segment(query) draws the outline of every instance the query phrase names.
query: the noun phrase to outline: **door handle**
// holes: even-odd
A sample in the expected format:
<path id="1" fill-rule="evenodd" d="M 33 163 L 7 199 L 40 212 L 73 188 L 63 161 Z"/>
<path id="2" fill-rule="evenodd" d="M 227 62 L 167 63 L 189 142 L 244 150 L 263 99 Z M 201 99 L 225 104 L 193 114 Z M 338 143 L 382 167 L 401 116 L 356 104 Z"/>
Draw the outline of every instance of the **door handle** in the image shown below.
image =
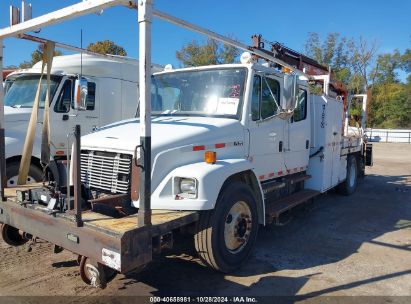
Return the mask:
<path id="1" fill-rule="evenodd" d="M 279 152 L 282 152 L 283 150 L 283 142 L 281 141 L 279 141 Z"/>
<path id="2" fill-rule="evenodd" d="M 310 148 L 309 147 L 309 140 L 306 140 L 306 149 Z"/>

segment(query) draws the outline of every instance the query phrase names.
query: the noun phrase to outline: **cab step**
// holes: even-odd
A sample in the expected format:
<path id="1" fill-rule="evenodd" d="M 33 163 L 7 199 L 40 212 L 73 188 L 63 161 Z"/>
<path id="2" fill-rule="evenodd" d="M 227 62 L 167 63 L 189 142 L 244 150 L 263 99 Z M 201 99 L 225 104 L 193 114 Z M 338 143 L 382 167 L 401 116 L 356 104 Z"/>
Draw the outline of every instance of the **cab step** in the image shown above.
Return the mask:
<path id="1" fill-rule="evenodd" d="M 266 214 L 267 218 L 277 218 L 283 213 L 307 201 L 320 194 L 320 192 L 315 190 L 305 189 L 300 191 L 278 200 L 271 203 L 267 206 L 266 210 Z"/>
<path id="2" fill-rule="evenodd" d="M 262 189 L 264 194 L 267 194 L 271 192 L 279 190 L 283 188 L 288 184 L 292 185 L 309 179 L 311 178 L 311 176 L 306 174 L 299 174 L 297 175 L 287 176 L 280 180 L 274 180 L 262 183 Z"/>

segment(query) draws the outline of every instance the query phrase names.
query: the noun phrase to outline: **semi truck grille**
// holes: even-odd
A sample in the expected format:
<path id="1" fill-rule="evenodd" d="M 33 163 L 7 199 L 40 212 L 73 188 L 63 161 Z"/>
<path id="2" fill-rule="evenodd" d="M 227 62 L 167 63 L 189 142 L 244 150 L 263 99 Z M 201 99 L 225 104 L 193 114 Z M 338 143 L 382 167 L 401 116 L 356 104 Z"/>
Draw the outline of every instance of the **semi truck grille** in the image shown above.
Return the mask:
<path id="1" fill-rule="evenodd" d="M 97 151 L 91 151 L 83 150 L 81 153 L 81 179 L 84 184 L 91 189 L 99 189 L 111 192 L 112 193 L 128 193 L 130 186 L 130 177 L 131 163 L 132 155 Z"/>

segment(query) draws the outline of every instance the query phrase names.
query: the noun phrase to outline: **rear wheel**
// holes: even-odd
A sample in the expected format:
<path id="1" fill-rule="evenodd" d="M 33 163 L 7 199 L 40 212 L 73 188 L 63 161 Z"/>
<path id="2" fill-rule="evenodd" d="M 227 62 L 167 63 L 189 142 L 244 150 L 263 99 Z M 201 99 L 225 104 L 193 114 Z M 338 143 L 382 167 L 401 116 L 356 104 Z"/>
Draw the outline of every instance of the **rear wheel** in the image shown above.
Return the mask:
<path id="1" fill-rule="evenodd" d="M 258 230 L 258 225 L 256 201 L 249 187 L 243 183 L 235 182 L 226 187 L 220 195 L 214 210 L 206 211 L 200 214 L 195 241 L 196 250 L 203 262 L 216 270 L 224 272 L 230 272 L 240 267 L 248 258 L 254 246 Z"/>
<path id="2" fill-rule="evenodd" d="M 12 163 L 11 164 L 7 164 L 6 169 L 7 183 L 7 187 L 13 187 L 17 186 L 17 183 L 19 172 L 20 163 Z M 43 180 L 43 175 L 41 169 L 33 165 L 30 165 L 29 171 L 26 183 L 27 184 L 35 183 L 40 182 Z"/>
<path id="3" fill-rule="evenodd" d="M 355 192 L 358 182 L 358 169 L 357 160 L 355 156 L 350 154 L 347 158 L 347 167 L 346 180 L 338 186 L 338 189 L 341 194 L 346 195 L 350 195 Z"/>
<path id="4" fill-rule="evenodd" d="M 78 258 L 80 271 L 80 275 L 82 279 L 85 283 L 94 287 L 98 287 L 103 289 L 106 287 L 107 283 L 111 281 L 116 275 L 117 271 L 99 263 L 96 261 L 85 256 L 79 256 Z"/>

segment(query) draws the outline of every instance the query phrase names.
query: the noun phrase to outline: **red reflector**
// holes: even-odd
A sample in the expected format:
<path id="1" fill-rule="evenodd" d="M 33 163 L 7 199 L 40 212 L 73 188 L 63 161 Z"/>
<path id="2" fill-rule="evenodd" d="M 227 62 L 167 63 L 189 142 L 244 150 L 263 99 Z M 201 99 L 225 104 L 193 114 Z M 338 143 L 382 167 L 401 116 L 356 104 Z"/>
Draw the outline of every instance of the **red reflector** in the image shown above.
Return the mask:
<path id="1" fill-rule="evenodd" d="M 56 150 L 56 155 L 59 156 L 66 154 L 65 153 L 65 151 L 59 150 L 57 152 Z"/>
<path id="2" fill-rule="evenodd" d="M 225 143 L 217 143 L 219 144 L 215 144 L 215 147 L 216 149 L 220 148 L 224 148 L 226 146 Z"/>
<path id="3" fill-rule="evenodd" d="M 198 151 L 205 150 L 205 146 L 203 145 L 199 145 L 201 146 L 193 146 L 193 151 Z"/>

